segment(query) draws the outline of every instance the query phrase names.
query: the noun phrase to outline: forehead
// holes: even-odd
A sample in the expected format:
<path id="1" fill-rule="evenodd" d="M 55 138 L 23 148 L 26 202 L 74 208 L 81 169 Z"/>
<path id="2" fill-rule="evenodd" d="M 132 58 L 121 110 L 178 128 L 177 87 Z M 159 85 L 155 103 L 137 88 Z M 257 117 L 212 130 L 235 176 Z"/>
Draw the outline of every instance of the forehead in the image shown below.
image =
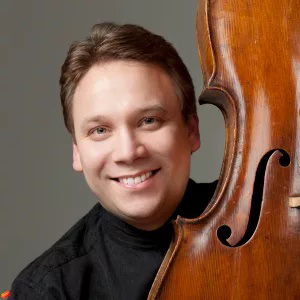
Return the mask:
<path id="1" fill-rule="evenodd" d="M 111 112 L 112 108 L 116 110 L 121 109 L 125 112 L 129 109 L 137 109 L 149 105 L 161 105 L 167 108 L 179 108 L 179 101 L 171 78 L 163 69 L 155 65 L 132 61 L 113 61 L 102 64 L 94 65 L 85 75 L 79 83 L 75 91 L 73 102 L 73 110 L 74 116 L 80 112 L 84 112 L 92 109 L 94 113 L 100 113 Z"/>

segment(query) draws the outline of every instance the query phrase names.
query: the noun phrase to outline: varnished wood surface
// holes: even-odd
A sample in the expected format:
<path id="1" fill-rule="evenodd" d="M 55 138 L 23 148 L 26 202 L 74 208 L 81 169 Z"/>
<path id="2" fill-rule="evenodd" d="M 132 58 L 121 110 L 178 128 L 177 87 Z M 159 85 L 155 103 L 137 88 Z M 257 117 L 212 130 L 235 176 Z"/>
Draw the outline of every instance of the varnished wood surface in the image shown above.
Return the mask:
<path id="1" fill-rule="evenodd" d="M 176 234 L 173 242 L 153 284 L 148 299 L 284 299 L 300 299 L 300 209 L 290 207 L 288 199 L 300 197 L 300 0 L 200 0 L 198 5 L 197 24 L 197 33 L 199 53 L 204 79 L 204 89 L 200 99 L 201 104 L 210 103 L 219 107 L 223 113 L 226 126 L 226 144 L 223 164 L 218 187 L 211 204 L 200 218 L 192 220 L 178 218 L 174 226 Z M 231 229 L 231 235 L 223 244 L 217 234 L 224 224 Z M 249 229 L 249 221 L 255 230 L 251 233 Z M 257 222 L 252 216 L 256 213 L 258 217 Z"/>

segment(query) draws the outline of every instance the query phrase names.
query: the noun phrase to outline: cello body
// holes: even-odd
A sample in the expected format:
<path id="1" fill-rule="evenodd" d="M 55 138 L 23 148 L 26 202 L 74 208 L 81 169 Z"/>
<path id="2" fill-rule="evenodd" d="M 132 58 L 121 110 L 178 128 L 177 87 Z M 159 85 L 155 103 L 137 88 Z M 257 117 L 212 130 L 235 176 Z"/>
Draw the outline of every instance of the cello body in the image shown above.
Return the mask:
<path id="1" fill-rule="evenodd" d="M 197 42 L 204 80 L 204 88 L 199 100 L 200 104 L 214 104 L 223 112 L 226 129 L 226 140 L 224 158 L 218 185 L 213 198 L 204 213 L 196 219 L 184 219 L 179 216 L 174 223 L 175 236 L 152 286 L 148 299 L 265 299 L 300 299 L 300 123 L 300 0 L 200 0 L 198 4 L 197 21 Z"/>

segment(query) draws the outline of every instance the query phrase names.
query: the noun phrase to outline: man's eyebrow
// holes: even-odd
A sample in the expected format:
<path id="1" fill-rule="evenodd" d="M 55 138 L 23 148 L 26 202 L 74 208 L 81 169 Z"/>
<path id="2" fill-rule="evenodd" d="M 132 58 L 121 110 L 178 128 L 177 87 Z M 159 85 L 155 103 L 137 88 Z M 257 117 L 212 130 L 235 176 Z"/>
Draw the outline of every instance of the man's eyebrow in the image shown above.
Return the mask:
<path id="1" fill-rule="evenodd" d="M 80 127 L 81 127 L 82 131 L 83 130 L 91 123 L 100 123 L 107 122 L 107 118 L 105 116 L 101 115 L 94 115 L 96 116 L 88 117 L 84 118 Z"/>
<path id="2" fill-rule="evenodd" d="M 133 111 L 133 114 L 143 114 L 153 112 L 157 112 L 165 114 L 167 113 L 167 110 L 160 105 L 154 104 L 156 105 L 153 105 L 141 108 L 137 108 L 137 109 Z M 83 130 L 91 123 L 108 123 L 108 119 L 107 117 L 103 115 L 98 114 L 91 117 L 88 117 L 83 120 L 81 128 Z"/>
<path id="3" fill-rule="evenodd" d="M 167 113 L 167 110 L 161 106 L 156 104 L 154 105 L 149 106 L 139 109 L 137 109 L 138 114 L 139 113 L 143 113 L 152 112 L 152 111 L 155 112 Z"/>

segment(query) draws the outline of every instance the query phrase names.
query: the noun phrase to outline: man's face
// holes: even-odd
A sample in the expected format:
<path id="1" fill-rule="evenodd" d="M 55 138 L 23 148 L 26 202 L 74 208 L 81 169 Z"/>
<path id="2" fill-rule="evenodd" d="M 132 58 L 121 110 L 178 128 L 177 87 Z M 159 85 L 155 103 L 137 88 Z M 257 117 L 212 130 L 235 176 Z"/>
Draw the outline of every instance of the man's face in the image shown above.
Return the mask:
<path id="1" fill-rule="evenodd" d="M 130 61 L 114 61 L 92 67 L 78 84 L 73 101 L 73 114 L 76 142 L 73 146 L 73 168 L 77 171 L 82 171 L 91 190 L 96 194 L 104 208 L 133 226 L 146 230 L 153 230 L 163 225 L 174 211 L 181 200 L 185 190 L 189 176 L 191 152 L 196 151 L 200 145 L 197 116 L 191 118 L 188 124 L 184 123 L 181 112 L 178 98 L 169 75 L 160 68 L 153 65 Z"/>

